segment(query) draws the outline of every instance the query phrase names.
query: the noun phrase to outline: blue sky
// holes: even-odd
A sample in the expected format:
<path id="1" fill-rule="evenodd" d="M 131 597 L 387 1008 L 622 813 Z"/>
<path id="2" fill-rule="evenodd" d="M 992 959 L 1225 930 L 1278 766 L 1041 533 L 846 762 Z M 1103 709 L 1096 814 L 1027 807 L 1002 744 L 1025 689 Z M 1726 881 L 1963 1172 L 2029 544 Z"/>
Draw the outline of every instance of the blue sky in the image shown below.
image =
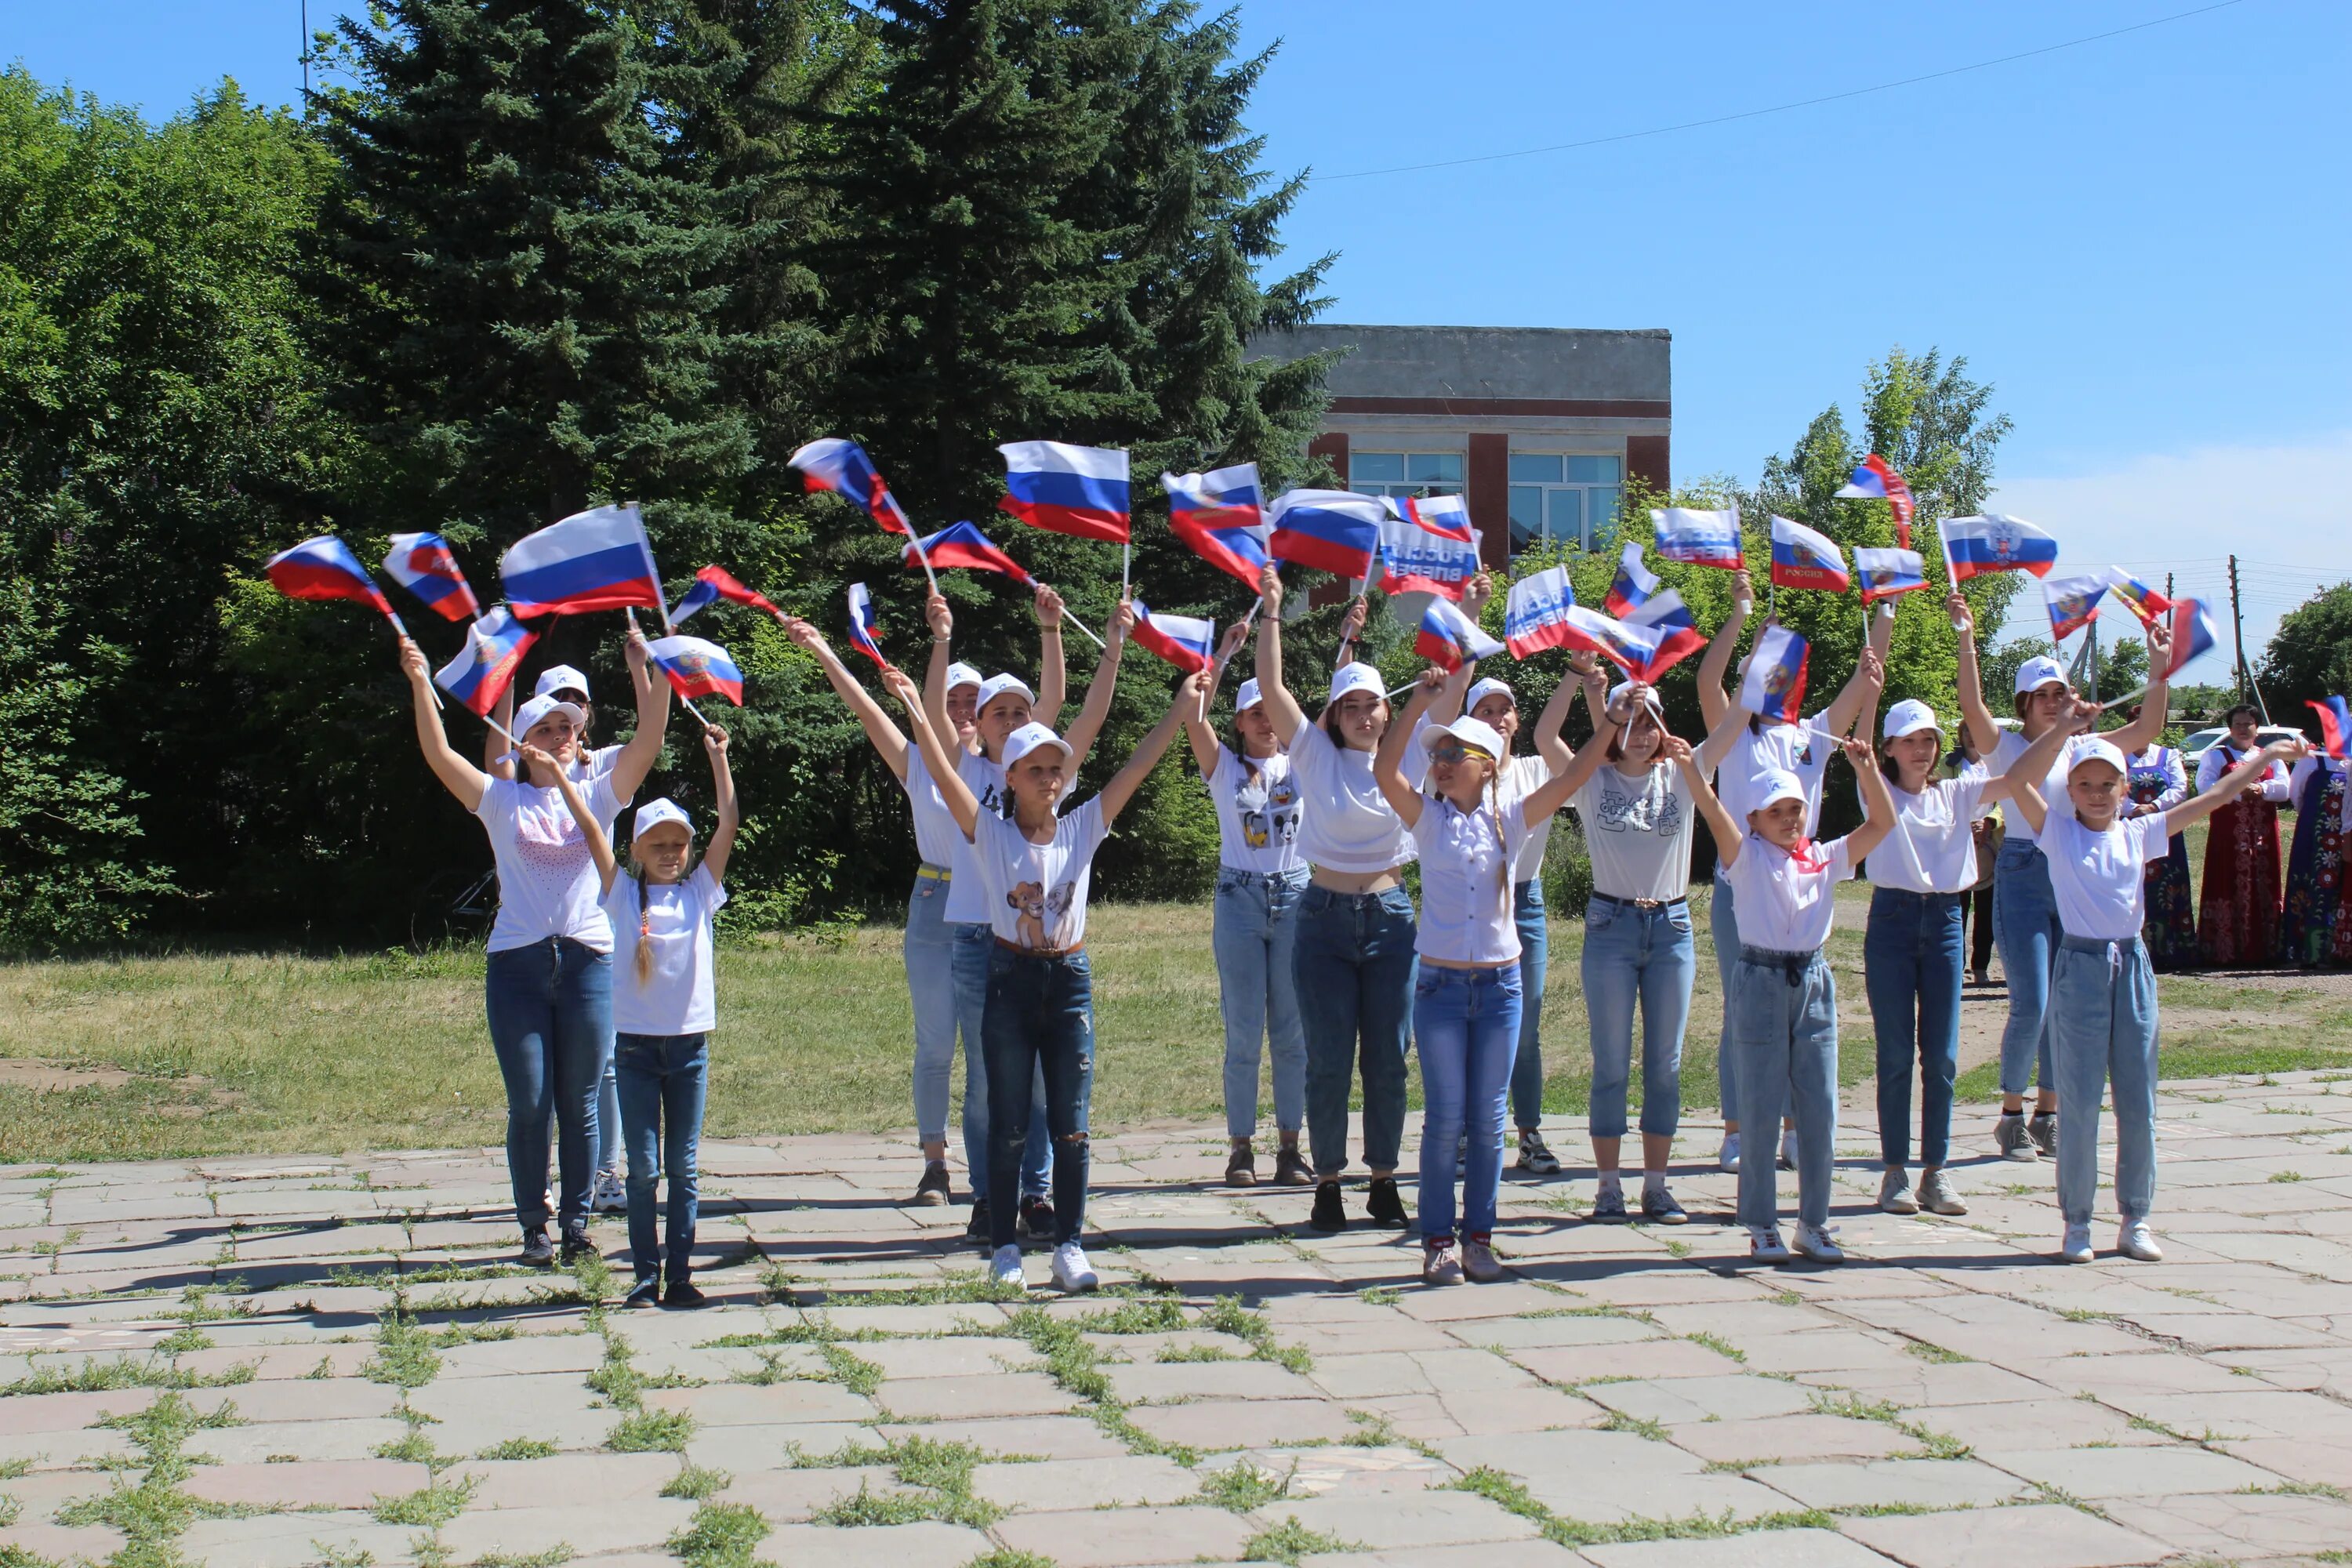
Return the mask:
<path id="1" fill-rule="evenodd" d="M 2314 585 L 2352 573 L 2352 315 L 2345 289 L 2352 208 L 2344 199 L 2352 139 L 2352 10 L 2336 0 L 2237 0 L 2236 4 L 2101 41 L 1873 96 L 1576 151 L 1360 179 L 1318 177 L 1285 230 L 1297 257 L 1336 249 L 1331 319 L 1352 321 L 1671 328 L 1675 334 L 1675 471 L 1753 474 L 1830 401 L 1852 409 L 1864 364 L 1893 345 L 1964 354 L 2014 421 L 1995 505 L 2050 526 L 2071 563 L 2117 560 L 2217 587 L 2230 550 L 2248 559 L 2250 643 Z M 1389 0 L 1254 0 L 1242 10 L 1251 47 L 1283 40 L 1249 116 L 1274 170 L 1326 176 L 1583 140 L 1787 103 L 2012 54 L 2194 9 L 2201 0 L 2082 0 L 2070 4 L 1596 6 L 1490 0 L 1453 8 Z M 78 5 L 16 9 L 0 46 L 39 76 L 167 114 L 226 73 L 264 101 L 290 100 L 299 88 L 297 3 L 84 0 Z"/>

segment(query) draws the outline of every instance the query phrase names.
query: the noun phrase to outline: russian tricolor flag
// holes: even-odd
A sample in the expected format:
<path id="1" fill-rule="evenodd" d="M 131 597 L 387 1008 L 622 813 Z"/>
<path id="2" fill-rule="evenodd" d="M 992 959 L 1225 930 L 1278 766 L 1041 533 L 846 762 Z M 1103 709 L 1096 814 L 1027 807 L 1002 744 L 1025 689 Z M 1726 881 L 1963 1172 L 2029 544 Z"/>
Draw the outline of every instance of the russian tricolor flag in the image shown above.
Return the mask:
<path id="1" fill-rule="evenodd" d="M 908 546 L 901 552 L 905 564 L 919 571 L 927 556 L 934 569 L 962 568 L 1003 574 L 1024 584 L 1034 584 L 1034 579 L 984 536 L 975 525 L 967 521 L 956 522 L 932 535 Z"/>
<path id="2" fill-rule="evenodd" d="M 1647 570 L 1643 559 L 1643 546 L 1637 540 L 1623 545 L 1619 564 L 1602 606 L 1608 614 L 1622 618 L 1627 616 L 1658 591 L 1661 580 Z"/>
<path id="3" fill-rule="evenodd" d="M 269 559 L 263 572 L 281 593 L 291 598 L 319 602 L 346 600 L 370 605 L 399 626 L 399 619 L 365 567 L 346 544 L 333 535 L 324 535 L 307 540 Z"/>
<path id="4" fill-rule="evenodd" d="M 524 537 L 504 553 L 499 568 L 508 600 L 518 616 L 527 618 L 636 606 L 661 612 L 666 607 L 648 541 L 635 506 L 604 506 L 577 513 Z"/>
<path id="5" fill-rule="evenodd" d="M 452 622 L 479 618 L 482 611 L 446 541 L 435 532 L 413 532 L 390 535 L 390 549 L 383 563 L 386 573 L 432 609 Z"/>
<path id="6" fill-rule="evenodd" d="M 1458 495 L 1421 500 L 1385 498 L 1381 536 L 1381 589 L 1391 595 L 1426 591 L 1457 602 L 1481 567 L 1478 533 L 1469 526 L 1467 508 Z"/>
<path id="7" fill-rule="evenodd" d="M 2204 602 L 2189 596 L 2174 599 L 2170 614 L 2170 638 L 2165 672 L 2168 682 L 2191 661 L 2218 646 L 2218 628 Z"/>
<path id="8" fill-rule="evenodd" d="M 1505 651 L 1506 645 L 1491 637 L 1455 604 L 1444 598 L 1432 599 L 1423 618 L 1414 647 L 1417 653 L 1449 671 L 1458 668 L 1466 660 L 1475 660 Z"/>
<path id="9" fill-rule="evenodd" d="M 1942 540 L 1955 584 L 1978 574 L 2022 569 L 2037 576 L 2045 576 L 2058 557 L 2058 546 L 2053 537 L 2032 523 L 1997 513 L 1948 520 L 1943 526 Z"/>
<path id="10" fill-rule="evenodd" d="M 1854 570 L 1860 584 L 1860 596 L 1864 604 L 1924 589 L 1927 585 L 1922 555 L 1906 549 L 1858 547 L 1854 551 Z"/>
<path id="11" fill-rule="evenodd" d="M 1256 465 L 1252 462 L 1199 474 L 1175 475 L 1163 472 L 1160 481 L 1171 503 L 1171 530 L 1207 562 L 1256 589 L 1269 558 L 1265 543 L 1271 528 L 1263 518 L 1264 505 Z"/>
<path id="12" fill-rule="evenodd" d="M 1833 493 L 1838 499 L 1882 499 L 1888 502 L 1896 526 L 1898 546 L 1909 547 L 1909 527 L 1916 507 L 1906 481 L 1881 457 L 1873 453 L 1853 470 L 1847 484 Z"/>
<path id="13" fill-rule="evenodd" d="M 1823 533 L 1789 519 L 1775 515 L 1770 518 L 1772 550 L 1769 580 L 1776 585 L 1844 593 L 1851 582 L 1841 549 Z"/>
<path id="14" fill-rule="evenodd" d="M 467 639 L 456 657 L 435 675 L 436 683 L 475 714 L 488 717 L 509 688 L 523 658 L 539 634 L 516 618 L 508 606 L 499 604 L 470 624 Z"/>
<path id="15" fill-rule="evenodd" d="M 1387 510 L 1381 498 L 1345 491 L 1320 489 L 1294 489 L 1276 499 L 1265 512 L 1273 528 L 1267 545 L 1272 557 L 1350 579 L 1369 579 L 1373 558 L 1379 550 Z"/>
<path id="16" fill-rule="evenodd" d="M 1131 636 L 1136 643 L 1188 674 L 1205 669 L 1212 660 L 1214 644 L 1214 624 L 1208 619 L 1153 614 L 1139 598 L 1129 600 L 1137 620 Z"/>
<path id="17" fill-rule="evenodd" d="M 1631 675 L 1641 676 L 1658 664 L 1664 641 L 1657 627 L 1628 624 L 1584 606 L 1569 606 L 1564 616 L 1564 646 L 1587 649 L 1610 659 Z"/>
<path id="18" fill-rule="evenodd" d="M 2054 579 L 2044 579 L 2042 584 L 2054 640 L 2061 640 L 2096 620 L 2098 602 L 2108 586 L 2103 574 L 2094 574 Z"/>
<path id="19" fill-rule="evenodd" d="M 2328 757 L 2342 761 L 2352 755 L 2352 710 L 2342 696 L 2330 696 L 2322 700 L 2308 700 L 2307 705 L 2316 713 L 2321 733 L 2322 749 Z"/>
<path id="20" fill-rule="evenodd" d="M 1664 558 L 1675 562 L 1736 570 L 1745 566 L 1739 515 L 1736 505 L 1718 510 L 1670 508 L 1652 510 L 1656 546 Z"/>
<path id="21" fill-rule="evenodd" d="M 1635 672 L 1641 679 L 1654 683 L 1681 660 L 1704 648 L 1706 640 L 1696 626 L 1695 618 L 1675 589 L 1663 589 L 1621 619 L 1631 633 L 1654 635 L 1659 639 L 1656 650 Z"/>
<path id="22" fill-rule="evenodd" d="M 883 668 L 889 668 L 889 663 L 878 646 L 878 624 L 866 585 L 861 582 L 849 584 L 846 592 L 851 637 L 856 646 Z"/>
<path id="23" fill-rule="evenodd" d="M 829 490 L 842 495 L 868 514 L 886 531 L 912 535 L 908 520 L 869 458 L 856 442 L 842 438 L 826 437 L 809 442 L 789 457 L 788 465 L 803 472 L 805 489 L 810 491 Z"/>
<path id="24" fill-rule="evenodd" d="M 1049 441 L 1030 441 L 1000 445 L 1007 465 L 1007 494 L 998 507 L 1031 526 L 1085 538 L 1121 543 L 1129 542 L 1129 464 L 1126 450 L 1081 447 Z"/>
<path id="25" fill-rule="evenodd" d="M 1759 637 L 1738 694 L 1738 705 L 1768 721 L 1792 723 L 1801 722 L 1810 647 L 1805 638 L 1785 626 L 1775 624 L 1766 626 Z"/>
<path id="26" fill-rule="evenodd" d="M 739 707 L 742 703 L 743 677 L 730 655 L 718 645 L 695 637 L 674 635 L 652 641 L 647 647 L 673 688 L 685 699 L 719 694 Z"/>
<path id="27" fill-rule="evenodd" d="M 1512 584 L 1507 595 L 1505 623 L 1506 645 L 1516 658 L 1523 660 L 1546 648 L 1564 646 L 1568 638 L 1566 612 L 1577 604 L 1566 566 L 1556 566 L 1523 577 Z"/>
<path id="28" fill-rule="evenodd" d="M 2152 624 L 2163 614 L 2171 608 L 2172 601 L 2119 567 L 2111 566 L 2105 569 L 2104 578 L 2106 587 L 2145 626 Z"/>
<path id="29" fill-rule="evenodd" d="M 764 596 L 748 587 L 721 567 L 708 564 L 698 573 L 696 580 L 668 616 L 672 628 L 721 598 L 763 611 L 781 620 L 786 618 L 782 611 Z"/>

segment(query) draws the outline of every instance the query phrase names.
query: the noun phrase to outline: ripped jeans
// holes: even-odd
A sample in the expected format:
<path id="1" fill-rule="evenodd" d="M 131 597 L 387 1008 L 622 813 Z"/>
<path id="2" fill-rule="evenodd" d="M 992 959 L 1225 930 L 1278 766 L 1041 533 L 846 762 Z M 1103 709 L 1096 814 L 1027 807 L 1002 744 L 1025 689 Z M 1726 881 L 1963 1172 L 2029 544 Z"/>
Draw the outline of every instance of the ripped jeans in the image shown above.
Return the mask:
<path id="1" fill-rule="evenodd" d="M 1057 956 L 1025 953 L 997 943 L 988 956 L 988 987 L 982 1033 L 988 1076 L 990 1190 L 1007 1194 L 1018 1191 L 1023 1153 L 1031 1121 L 1033 1074 L 1043 1071 L 1046 1123 L 1052 1140 L 1053 1193 L 1057 1244 L 1077 1238 L 1082 1227 L 1089 1165 L 1087 1132 L 1094 1054 L 1090 967 L 1084 952 Z M 1017 1205 L 1005 1201 L 990 1205 L 991 1247 L 1016 1244 Z"/>

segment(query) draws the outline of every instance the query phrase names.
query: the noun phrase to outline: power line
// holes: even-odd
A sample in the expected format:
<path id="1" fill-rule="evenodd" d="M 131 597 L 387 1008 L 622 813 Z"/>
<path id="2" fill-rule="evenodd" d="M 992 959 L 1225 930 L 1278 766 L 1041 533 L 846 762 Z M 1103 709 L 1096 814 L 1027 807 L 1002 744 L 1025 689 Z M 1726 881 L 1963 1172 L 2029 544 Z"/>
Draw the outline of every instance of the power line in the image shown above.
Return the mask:
<path id="1" fill-rule="evenodd" d="M 2092 44 L 2234 6 L 2243 0 L 2219 0 L 2213 4 L 2136 24 L 2015 53 L 1862 88 L 1729 114 L 1536 148 L 1310 177 L 1310 183 L 1328 183 L 1509 160 L 1631 141 L 1749 120 L 1897 89 Z"/>

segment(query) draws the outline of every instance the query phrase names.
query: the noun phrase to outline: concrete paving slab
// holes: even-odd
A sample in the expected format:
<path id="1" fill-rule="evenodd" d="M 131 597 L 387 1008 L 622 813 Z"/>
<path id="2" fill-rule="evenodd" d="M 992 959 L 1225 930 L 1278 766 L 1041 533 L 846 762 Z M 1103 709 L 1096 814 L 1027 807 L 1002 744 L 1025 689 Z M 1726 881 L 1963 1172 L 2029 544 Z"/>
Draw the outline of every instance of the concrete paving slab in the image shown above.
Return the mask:
<path id="1" fill-rule="evenodd" d="M 1841 1522 L 1845 1535 L 1910 1568 L 1970 1568 L 1985 1563 L 2000 1563 L 2006 1568 L 2118 1568 L 2160 1562 L 2173 1553 L 2163 1542 L 2068 1507 L 2047 1504 L 1934 1513 L 1928 1515 L 1853 1518 Z"/>

